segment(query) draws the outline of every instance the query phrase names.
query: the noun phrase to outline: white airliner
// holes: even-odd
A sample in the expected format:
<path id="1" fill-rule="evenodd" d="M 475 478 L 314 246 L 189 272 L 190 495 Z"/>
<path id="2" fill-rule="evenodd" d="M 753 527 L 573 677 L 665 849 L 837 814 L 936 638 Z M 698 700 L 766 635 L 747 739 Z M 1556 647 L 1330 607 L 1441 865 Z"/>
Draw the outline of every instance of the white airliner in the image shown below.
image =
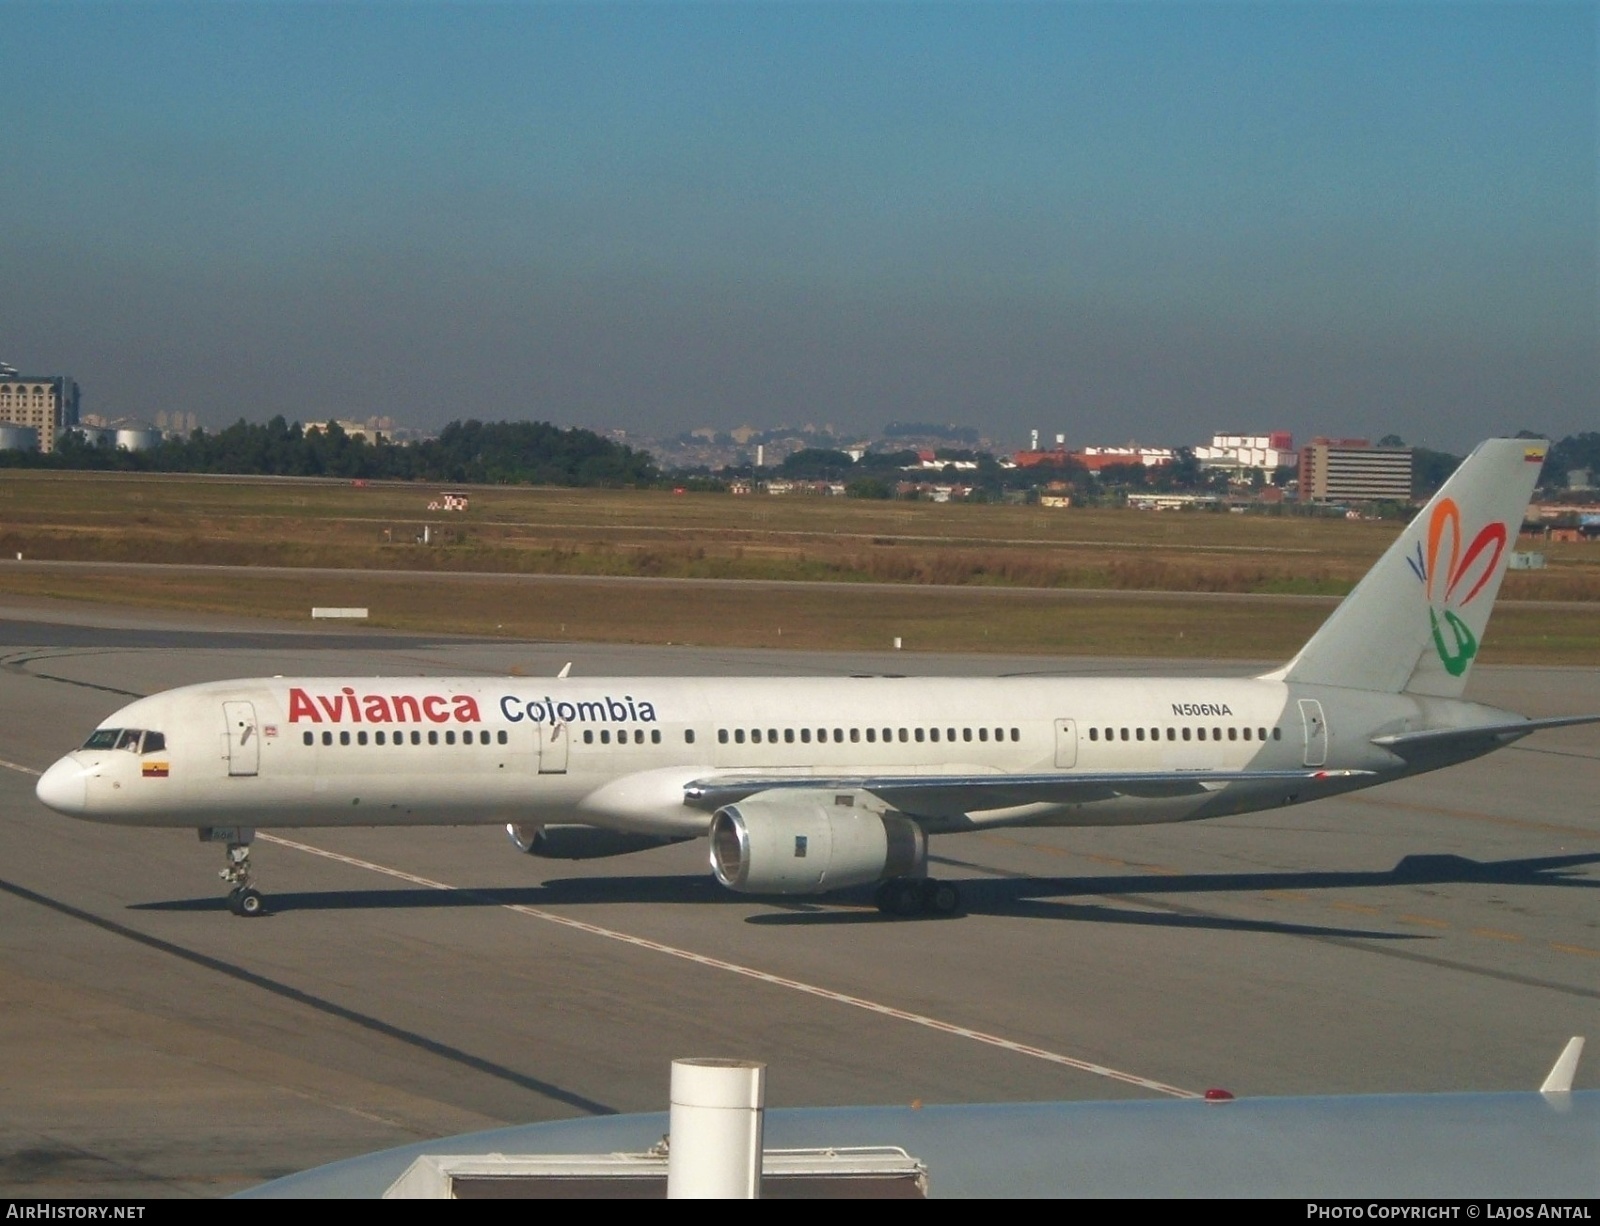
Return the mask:
<path id="1" fill-rule="evenodd" d="M 505 823 L 517 847 L 537 855 L 585 859 L 708 834 L 714 876 L 733 891 L 808 895 L 877 882 L 879 907 L 895 915 L 958 909 L 956 886 L 926 878 L 928 835 L 1015 825 L 1102 825 L 1183 821 L 1302 803 L 1472 759 L 1545 727 L 1600 721 L 1600 715 L 1533 720 L 1461 698 L 1546 449 L 1542 442 L 1500 439 L 1482 443 L 1290 664 L 1254 679 L 834 678 L 799 679 L 643 678 L 268 678 L 191 685 L 138 700 L 119 710 L 39 779 L 37 798 L 62 814 L 113 824 L 197 827 L 203 840 L 226 842 L 230 907 L 241 916 L 261 913 L 264 899 L 251 883 L 249 850 L 256 828 Z"/>

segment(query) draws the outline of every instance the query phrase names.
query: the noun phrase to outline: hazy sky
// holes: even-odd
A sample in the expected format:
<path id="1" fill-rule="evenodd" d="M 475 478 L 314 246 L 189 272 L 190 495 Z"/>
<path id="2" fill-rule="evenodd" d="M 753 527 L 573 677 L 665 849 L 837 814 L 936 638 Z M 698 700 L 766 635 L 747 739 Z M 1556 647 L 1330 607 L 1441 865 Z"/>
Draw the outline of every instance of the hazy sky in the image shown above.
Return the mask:
<path id="1" fill-rule="evenodd" d="M 1560 433 L 1598 429 L 1596 2 L 877 4 L 39 4 L 0 0 L 6 83 L 0 94 L 0 357 L 30 372 L 75 374 L 90 412 L 194 411 L 203 420 L 388 416 L 421 427 L 473 415 L 667 432 L 708 424 L 823 422 L 867 432 L 892 419 L 958 421 L 1019 444 L 1032 425 L 1073 442 L 1194 441 L 1221 429 L 1402 436 L 1451 449 L 1526 425 Z"/>

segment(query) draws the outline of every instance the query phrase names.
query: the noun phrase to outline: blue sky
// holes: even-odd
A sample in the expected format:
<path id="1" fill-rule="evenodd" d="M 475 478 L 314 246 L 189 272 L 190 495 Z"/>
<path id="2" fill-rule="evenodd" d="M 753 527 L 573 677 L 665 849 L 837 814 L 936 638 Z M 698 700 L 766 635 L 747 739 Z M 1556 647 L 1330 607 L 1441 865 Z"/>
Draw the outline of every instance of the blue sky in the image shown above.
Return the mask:
<path id="1" fill-rule="evenodd" d="M 961 421 L 1017 443 L 1031 426 L 1081 442 L 1193 441 L 1223 428 L 1385 434 L 1457 449 L 1495 431 L 1597 429 L 1597 13 L 1595 3 L 845 4 L 0 4 L 9 55 L 0 126 L 9 168 L 0 173 L 0 357 L 28 370 L 75 373 L 92 411 L 194 411 L 203 419 L 388 415 L 421 427 L 472 414 L 668 432 L 705 424 L 816 422 L 867 432 L 894 418 Z"/>

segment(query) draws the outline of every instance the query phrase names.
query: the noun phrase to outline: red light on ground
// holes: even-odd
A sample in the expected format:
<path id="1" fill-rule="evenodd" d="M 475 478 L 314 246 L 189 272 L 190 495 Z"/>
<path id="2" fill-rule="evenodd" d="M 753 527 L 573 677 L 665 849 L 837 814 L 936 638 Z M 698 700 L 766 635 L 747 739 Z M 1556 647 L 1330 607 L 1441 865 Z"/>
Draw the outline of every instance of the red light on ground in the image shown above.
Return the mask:
<path id="1" fill-rule="evenodd" d="M 1208 1102 L 1222 1102 L 1233 1101 L 1235 1097 L 1233 1093 L 1225 1089 L 1217 1088 L 1209 1088 L 1204 1093 L 1204 1100 Z"/>

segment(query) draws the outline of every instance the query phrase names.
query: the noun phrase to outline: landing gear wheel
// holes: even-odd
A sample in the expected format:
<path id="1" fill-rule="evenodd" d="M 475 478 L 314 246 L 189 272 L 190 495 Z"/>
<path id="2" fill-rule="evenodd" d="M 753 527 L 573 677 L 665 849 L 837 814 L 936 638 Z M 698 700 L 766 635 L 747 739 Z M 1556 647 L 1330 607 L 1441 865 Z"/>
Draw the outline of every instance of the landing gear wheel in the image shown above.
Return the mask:
<path id="1" fill-rule="evenodd" d="M 921 882 L 906 878 L 895 878 L 881 884 L 876 893 L 875 900 L 879 910 L 885 914 L 900 917 L 910 917 L 923 912 L 923 890 Z"/>
<path id="2" fill-rule="evenodd" d="M 226 867 L 218 874 L 230 887 L 228 898 L 229 909 L 233 914 L 244 917 L 254 917 L 264 913 L 265 907 L 263 896 L 251 886 L 250 841 L 234 841 L 228 843 L 226 853 Z M 248 833 L 253 839 L 253 831 Z"/>
<path id="3" fill-rule="evenodd" d="M 921 901 L 924 911 L 936 915 L 952 915 L 961 907 L 961 894 L 959 889 L 954 883 L 929 879 L 922 884 Z"/>

